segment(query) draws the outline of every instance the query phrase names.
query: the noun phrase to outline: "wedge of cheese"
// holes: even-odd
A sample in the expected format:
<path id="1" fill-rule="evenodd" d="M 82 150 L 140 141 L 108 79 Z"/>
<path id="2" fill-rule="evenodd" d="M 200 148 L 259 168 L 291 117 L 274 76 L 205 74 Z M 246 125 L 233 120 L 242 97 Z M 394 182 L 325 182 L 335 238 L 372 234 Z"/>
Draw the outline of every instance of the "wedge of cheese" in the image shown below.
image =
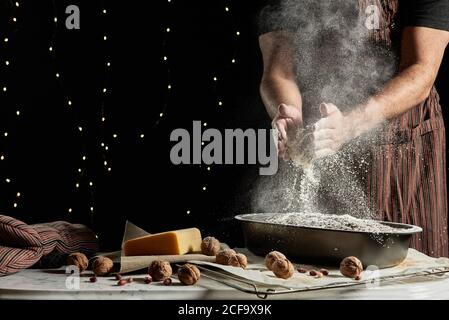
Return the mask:
<path id="1" fill-rule="evenodd" d="M 190 229 L 185 229 L 166 232 L 141 237 L 129 240 L 125 242 L 123 248 L 125 256 L 160 255 L 179 255 L 196 252 L 201 252 L 202 237 L 199 229 L 195 228 L 188 228 Z"/>

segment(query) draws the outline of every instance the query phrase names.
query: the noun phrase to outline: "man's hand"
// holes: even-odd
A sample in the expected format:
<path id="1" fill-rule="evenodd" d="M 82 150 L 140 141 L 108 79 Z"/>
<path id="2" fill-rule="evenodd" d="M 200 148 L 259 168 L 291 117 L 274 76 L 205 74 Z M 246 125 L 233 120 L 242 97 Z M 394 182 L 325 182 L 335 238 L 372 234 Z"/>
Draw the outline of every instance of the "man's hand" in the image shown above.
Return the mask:
<path id="1" fill-rule="evenodd" d="M 280 104 L 278 108 L 278 112 L 272 122 L 272 126 L 278 130 L 278 153 L 279 157 L 285 160 L 289 159 L 288 151 L 288 147 L 295 139 L 297 135 L 298 130 L 302 127 L 302 119 L 300 110 L 298 108 L 284 104 Z"/>
<path id="2" fill-rule="evenodd" d="M 320 106 L 320 111 L 322 118 L 315 124 L 314 143 L 315 158 L 320 158 L 334 154 L 342 147 L 342 145 L 353 138 L 352 132 L 354 131 L 352 120 L 348 117 L 344 116 L 338 108 L 338 107 L 331 103 L 322 103 Z"/>

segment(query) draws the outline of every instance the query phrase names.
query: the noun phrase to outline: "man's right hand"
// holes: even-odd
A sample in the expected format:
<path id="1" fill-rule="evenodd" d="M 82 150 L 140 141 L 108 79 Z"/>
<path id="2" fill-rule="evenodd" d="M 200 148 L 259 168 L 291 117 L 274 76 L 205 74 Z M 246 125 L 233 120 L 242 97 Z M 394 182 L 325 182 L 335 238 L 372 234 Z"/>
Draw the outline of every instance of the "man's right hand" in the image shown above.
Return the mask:
<path id="1" fill-rule="evenodd" d="M 302 116 L 300 111 L 297 107 L 289 105 L 283 104 L 278 105 L 278 111 L 275 117 L 272 122 L 272 126 L 278 130 L 278 153 L 279 157 L 285 160 L 290 158 L 289 154 L 288 149 L 289 144 L 294 141 L 297 135 L 298 130 L 302 127 Z"/>

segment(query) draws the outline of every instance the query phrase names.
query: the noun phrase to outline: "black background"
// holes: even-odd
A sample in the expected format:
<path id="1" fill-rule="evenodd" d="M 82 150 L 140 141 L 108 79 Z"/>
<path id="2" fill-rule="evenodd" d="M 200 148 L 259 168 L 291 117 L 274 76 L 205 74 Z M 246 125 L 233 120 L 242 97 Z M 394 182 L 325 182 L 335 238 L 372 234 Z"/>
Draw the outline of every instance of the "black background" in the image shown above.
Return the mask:
<path id="1" fill-rule="evenodd" d="M 263 1 L 205 0 L 183 1 L 80 1 L 21 1 L 18 8 L 10 1 L 0 0 L 0 87 L 8 86 L 7 92 L 0 92 L 0 153 L 7 157 L 0 164 L 0 212 L 30 223 L 57 220 L 80 222 L 92 226 L 98 234 L 104 249 L 115 249 L 120 242 L 125 219 L 128 219 L 151 232 L 194 226 L 200 227 L 204 235 L 214 235 L 234 245 L 241 241 L 240 231 L 232 218 L 236 214 L 250 211 L 249 195 L 259 170 L 254 166 L 210 166 L 173 166 L 169 160 L 171 130 L 180 127 L 191 130 L 193 120 L 200 120 L 215 128 L 269 128 L 269 121 L 259 98 L 258 85 L 261 74 L 261 60 L 255 27 L 255 16 Z M 448 105 L 449 58 L 447 54 L 437 82 L 444 110 Z M 65 29 L 65 7 L 70 4 L 78 5 L 81 12 L 81 30 Z M 57 29 L 53 20 L 55 8 L 58 19 Z M 102 141 L 110 148 L 106 151 L 100 146 Z M 101 123 L 103 105 L 106 121 Z M 74 104 L 67 107 L 68 96 Z M 106 94 L 101 93 L 104 86 L 109 89 Z M 104 67 L 107 61 L 111 62 L 111 68 Z M 17 22 L 11 23 L 12 16 L 17 17 Z M 52 42 L 55 51 L 48 52 Z M 10 66 L 5 66 L 4 60 L 10 60 Z M 57 71 L 62 76 L 58 79 L 54 76 Z M 82 135 L 78 130 L 78 125 L 83 127 Z M 172 89 L 168 93 L 167 86 L 170 82 Z M 169 62 L 162 61 L 165 54 Z M 108 14 L 101 14 L 104 7 Z M 80 175 L 77 168 L 84 168 Z"/>

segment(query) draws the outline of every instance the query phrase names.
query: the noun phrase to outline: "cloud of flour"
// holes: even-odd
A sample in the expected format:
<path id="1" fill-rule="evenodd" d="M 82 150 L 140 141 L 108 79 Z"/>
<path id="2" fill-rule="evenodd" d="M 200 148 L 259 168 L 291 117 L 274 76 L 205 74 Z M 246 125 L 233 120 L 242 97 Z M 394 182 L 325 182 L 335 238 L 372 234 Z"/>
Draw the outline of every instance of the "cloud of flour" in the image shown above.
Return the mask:
<path id="1" fill-rule="evenodd" d="M 335 103 L 342 111 L 349 111 L 380 90 L 387 81 L 392 78 L 397 67 L 397 60 L 394 53 L 386 46 L 375 43 L 369 38 L 370 31 L 365 26 L 365 14 L 359 15 L 359 1 L 337 0 L 327 1 L 305 0 L 282 0 L 279 6 L 265 7 L 260 16 L 260 25 L 263 30 L 283 30 L 289 32 L 296 66 L 297 78 L 303 101 L 303 115 L 306 125 L 313 123 L 319 119 L 319 106 L 321 102 Z M 366 134 L 362 141 L 355 142 L 347 146 L 338 154 L 316 162 L 313 167 L 306 170 L 287 164 L 282 165 L 277 176 L 261 179 L 253 194 L 252 205 L 254 212 L 285 212 L 316 211 L 332 213 L 345 213 L 360 217 L 373 217 L 374 215 L 365 192 L 365 177 L 370 167 L 370 160 L 367 151 L 371 139 L 370 134 Z"/>

